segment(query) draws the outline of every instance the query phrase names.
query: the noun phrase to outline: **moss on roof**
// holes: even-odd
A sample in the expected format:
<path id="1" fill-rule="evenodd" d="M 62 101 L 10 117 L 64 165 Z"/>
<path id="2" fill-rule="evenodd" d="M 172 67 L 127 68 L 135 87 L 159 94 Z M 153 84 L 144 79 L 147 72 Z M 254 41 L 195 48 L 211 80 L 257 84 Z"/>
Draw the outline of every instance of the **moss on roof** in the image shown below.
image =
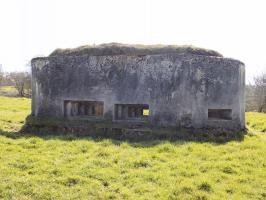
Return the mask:
<path id="1" fill-rule="evenodd" d="M 222 57 L 222 55 L 215 51 L 188 45 L 145 45 L 135 44 L 135 45 L 116 43 L 108 43 L 106 44 L 81 46 L 81 47 L 70 49 L 71 48 L 65 49 L 57 49 L 50 54 L 50 56 L 64 56 L 87 55 L 99 56 L 104 55 L 143 55 L 155 54 L 178 53 L 180 54 L 185 53 L 199 55 L 211 56 Z"/>

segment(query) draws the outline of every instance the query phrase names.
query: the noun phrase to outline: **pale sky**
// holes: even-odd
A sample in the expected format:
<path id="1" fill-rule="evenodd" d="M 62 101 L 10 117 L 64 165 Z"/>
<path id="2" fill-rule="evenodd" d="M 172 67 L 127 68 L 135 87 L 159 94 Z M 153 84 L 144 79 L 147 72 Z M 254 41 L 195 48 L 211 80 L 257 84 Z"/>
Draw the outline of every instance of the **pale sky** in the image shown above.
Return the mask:
<path id="1" fill-rule="evenodd" d="M 260 0 L 146 0 L 25 0 L 0 0 L 0 61 L 5 71 L 16 71 L 25 70 L 25 65 L 32 57 L 41 55 L 48 56 L 55 48 L 70 48 L 88 44 L 97 44 L 110 42 L 152 44 L 163 44 L 192 45 L 215 50 L 227 57 L 238 59 L 246 64 L 247 82 L 251 81 L 254 75 L 266 70 L 266 0 Z"/>

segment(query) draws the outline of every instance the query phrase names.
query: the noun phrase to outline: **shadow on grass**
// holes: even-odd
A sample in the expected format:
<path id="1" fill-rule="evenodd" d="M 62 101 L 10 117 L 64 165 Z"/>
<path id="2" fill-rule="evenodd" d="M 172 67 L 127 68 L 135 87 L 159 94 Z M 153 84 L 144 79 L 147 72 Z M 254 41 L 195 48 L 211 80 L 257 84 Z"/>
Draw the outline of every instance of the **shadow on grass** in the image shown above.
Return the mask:
<path id="1" fill-rule="evenodd" d="M 110 139 L 115 144 L 119 144 L 125 141 L 134 146 L 148 147 L 167 142 L 178 143 L 192 142 L 222 144 L 232 141 L 242 141 L 247 133 L 247 130 L 239 131 L 220 129 L 192 129 L 162 128 L 156 127 L 143 129 L 137 128 L 126 129 L 122 126 L 116 126 L 117 124 L 90 122 L 85 121 L 81 123 L 80 121 L 75 121 L 52 119 L 38 119 L 28 116 L 24 125 L 19 131 L 4 131 L 0 129 L 0 135 L 14 139 L 24 138 L 39 137 L 45 140 L 65 140 L 69 141 L 78 140 L 94 140 L 95 142 L 99 142 L 105 139 Z"/>

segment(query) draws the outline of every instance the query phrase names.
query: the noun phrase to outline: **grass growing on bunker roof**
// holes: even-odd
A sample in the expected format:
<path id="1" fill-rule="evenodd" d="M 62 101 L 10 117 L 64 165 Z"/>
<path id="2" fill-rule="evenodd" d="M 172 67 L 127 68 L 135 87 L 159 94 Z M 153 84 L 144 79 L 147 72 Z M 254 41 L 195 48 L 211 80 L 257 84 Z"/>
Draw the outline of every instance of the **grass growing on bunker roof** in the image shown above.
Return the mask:
<path id="1" fill-rule="evenodd" d="M 189 45 L 160 45 L 162 44 L 154 45 L 131 44 L 111 43 L 106 43 L 108 44 L 92 45 L 88 45 L 75 48 L 71 49 L 56 49 L 55 51 L 50 54 L 50 56 L 77 55 L 124 55 L 122 54 L 129 55 L 139 55 L 154 54 L 177 53 L 186 53 L 199 55 L 214 56 L 221 57 L 223 56 L 219 53 L 215 51 L 197 47 Z"/>
<path id="2" fill-rule="evenodd" d="M 221 144 L 210 143 L 175 141 L 177 142 L 160 141 L 132 143 L 125 141 L 119 141 L 104 139 L 79 138 L 73 135 L 49 135 L 40 137 L 26 134 L 20 136 L 16 134 L 23 125 L 26 117 L 30 112 L 30 99 L 16 98 L 0 97 L 0 199 L 115 199 L 232 199 L 236 200 L 251 199 L 266 199 L 266 134 L 260 132 L 262 127 L 266 126 L 266 114 L 248 113 L 247 120 L 250 125 L 259 123 L 259 126 L 251 126 L 256 133 L 246 135 L 243 141 L 233 141 Z M 10 137 L 13 133 L 17 137 Z"/>

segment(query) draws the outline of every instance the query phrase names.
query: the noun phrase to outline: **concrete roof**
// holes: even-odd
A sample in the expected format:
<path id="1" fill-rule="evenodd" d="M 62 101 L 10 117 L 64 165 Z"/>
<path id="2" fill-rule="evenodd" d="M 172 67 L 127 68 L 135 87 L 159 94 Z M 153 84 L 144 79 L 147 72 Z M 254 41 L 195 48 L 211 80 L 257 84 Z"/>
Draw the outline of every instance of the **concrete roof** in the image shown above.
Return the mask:
<path id="1" fill-rule="evenodd" d="M 58 56 L 70 56 L 89 55 L 93 56 L 114 55 L 144 55 L 165 54 L 173 53 L 184 54 L 188 54 L 201 55 L 210 56 L 223 57 L 221 54 L 215 51 L 197 47 L 185 45 L 181 46 L 177 45 L 151 45 L 131 44 L 111 43 L 95 45 L 88 45 L 70 49 L 71 48 L 63 49 L 57 49 L 50 54 L 49 57 Z"/>

